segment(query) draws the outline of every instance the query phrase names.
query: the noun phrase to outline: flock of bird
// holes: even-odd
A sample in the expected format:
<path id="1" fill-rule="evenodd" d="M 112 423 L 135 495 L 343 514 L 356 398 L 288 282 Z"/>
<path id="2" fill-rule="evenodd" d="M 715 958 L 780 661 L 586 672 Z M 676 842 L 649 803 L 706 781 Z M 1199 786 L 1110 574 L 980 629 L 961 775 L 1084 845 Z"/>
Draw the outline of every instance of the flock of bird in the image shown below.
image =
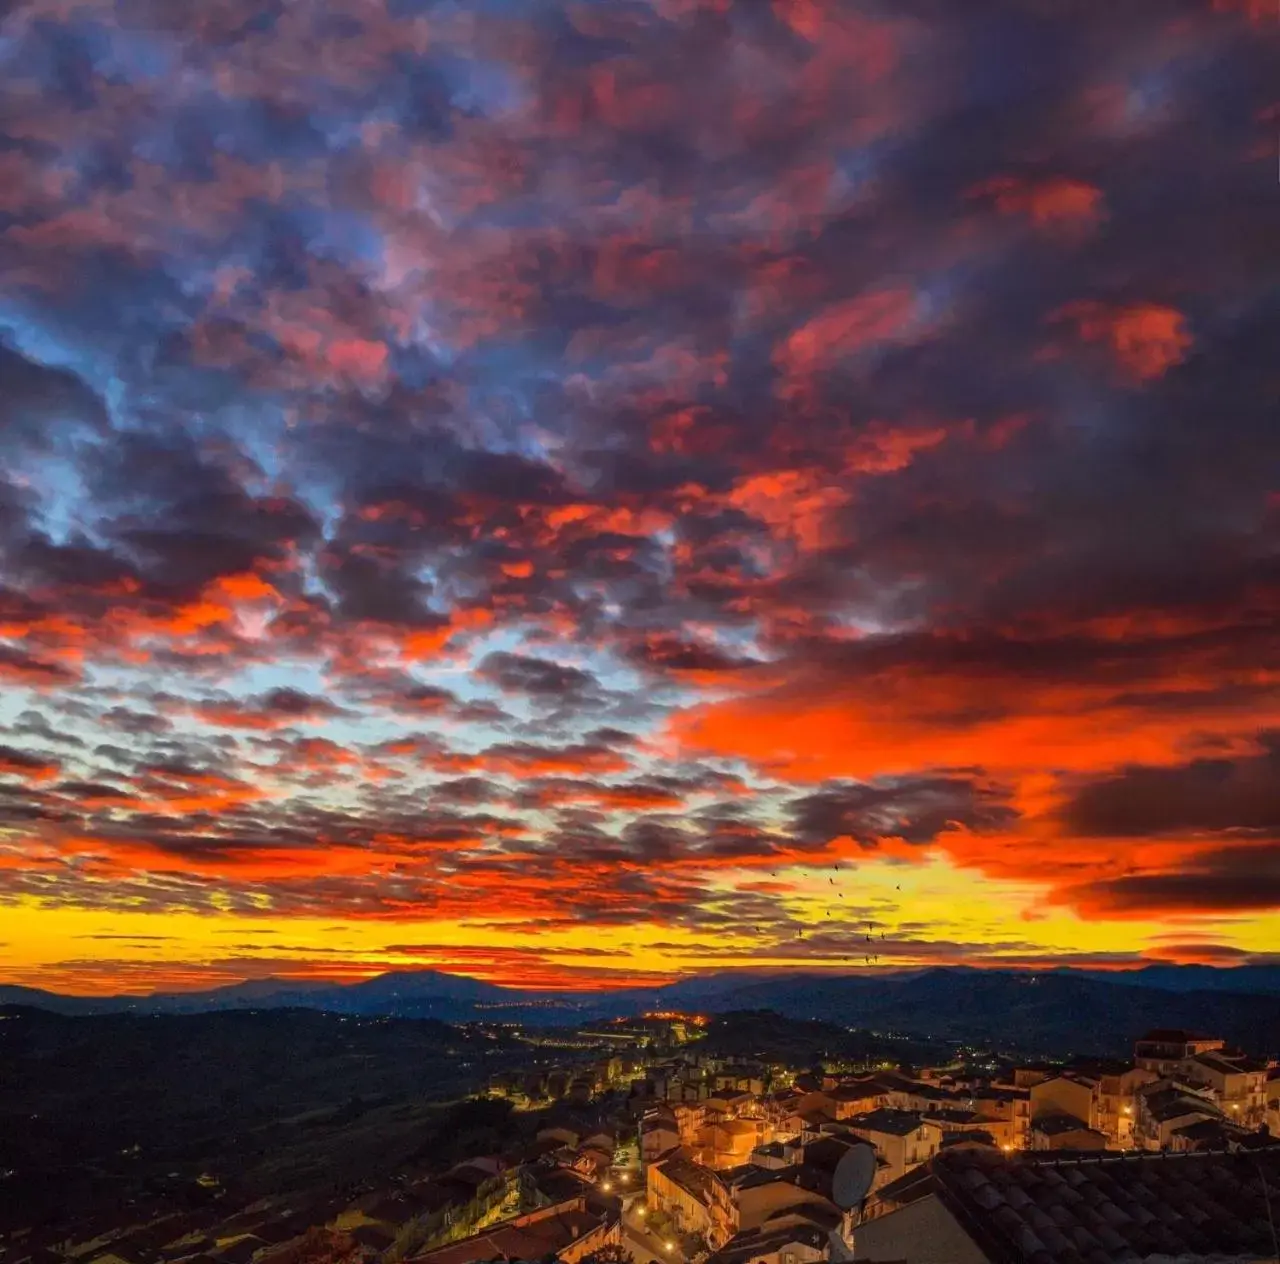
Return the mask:
<path id="1" fill-rule="evenodd" d="M 874 921 L 868 920 L 866 923 L 865 944 L 872 944 L 886 940 L 884 929 L 880 929 L 878 942 L 875 937 L 876 925 Z M 878 964 L 880 957 L 878 953 L 872 952 L 864 952 L 864 961 L 866 965 Z M 805 929 L 796 929 L 795 938 L 799 940 L 805 937 Z M 846 954 L 844 960 L 849 961 L 854 961 L 856 954 Z M 829 885 L 837 886 L 835 876 L 829 876 Z M 838 862 L 832 865 L 835 873 L 841 872 Z M 843 899 L 845 893 L 841 890 L 836 890 L 837 897 Z M 829 906 L 826 912 L 827 919 L 832 917 L 832 910 Z M 778 876 L 777 871 L 771 871 L 773 878 Z M 901 891 L 901 884 L 895 886 L 896 891 Z"/>

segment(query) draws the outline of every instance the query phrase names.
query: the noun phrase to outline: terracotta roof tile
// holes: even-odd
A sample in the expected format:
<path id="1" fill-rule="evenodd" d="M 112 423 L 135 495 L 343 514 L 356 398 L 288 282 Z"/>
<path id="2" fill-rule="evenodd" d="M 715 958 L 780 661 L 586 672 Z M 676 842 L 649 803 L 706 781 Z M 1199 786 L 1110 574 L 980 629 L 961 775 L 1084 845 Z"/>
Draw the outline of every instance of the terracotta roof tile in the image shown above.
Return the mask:
<path id="1" fill-rule="evenodd" d="M 1203 1259 L 1274 1253 L 1262 1173 L 1272 1194 L 1272 1213 L 1280 1202 L 1280 1147 L 1246 1153 L 1198 1153 L 1183 1155 L 1019 1155 L 1012 1158 L 985 1150 L 945 1152 L 933 1164 L 936 1193 L 995 1264 L 1130 1264 L 1157 1256 Z"/>

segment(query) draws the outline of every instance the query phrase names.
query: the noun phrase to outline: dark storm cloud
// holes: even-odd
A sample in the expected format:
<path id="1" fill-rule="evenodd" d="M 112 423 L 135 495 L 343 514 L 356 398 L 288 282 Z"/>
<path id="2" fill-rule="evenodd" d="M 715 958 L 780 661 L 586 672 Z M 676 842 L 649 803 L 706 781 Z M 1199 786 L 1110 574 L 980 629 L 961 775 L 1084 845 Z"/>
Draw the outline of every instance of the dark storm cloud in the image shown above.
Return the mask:
<path id="1" fill-rule="evenodd" d="M 1270 910 L 1280 903 L 1280 846 L 1269 843 L 1261 845 L 1225 846 L 1187 855 L 1176 871 L 1133 874 L 1070 887 L 1060 893 L 1061 900 L 1096 916 L 1123 917 L 1150 917 L 1153 913 L 1183 915 L 1201 912 L 1243 913 Z"/>
<path id="2" fill-rule="evenodd" d="M 1201 759 L 1182 766 L 1125 768 L 1118 776 L 1083 786 L 1062 811 L 1066 826 L 1080 833 L 1122 837 L 1139 837 L 1168 834 L 1249 833 L 1280 840 L 1280 738 L 1273 734 L 1266 737 L 1262 754 L 1231 759 Z"/>
<path id="3" fill-rule="evenodd" d="M 921 845 L 933 842 L 942 831 L 957 827 L 993 831 L 1010 825 L 1018 816 L 1008 803 L 1006 794 L 961 777 L 901 778 L 885 783 L 861 784 L 832 784 L 792 802 L 788 807 L 798 837 L 821 843 L 846 835 L 862 847 L 871 847 L 888 836 Z"/>

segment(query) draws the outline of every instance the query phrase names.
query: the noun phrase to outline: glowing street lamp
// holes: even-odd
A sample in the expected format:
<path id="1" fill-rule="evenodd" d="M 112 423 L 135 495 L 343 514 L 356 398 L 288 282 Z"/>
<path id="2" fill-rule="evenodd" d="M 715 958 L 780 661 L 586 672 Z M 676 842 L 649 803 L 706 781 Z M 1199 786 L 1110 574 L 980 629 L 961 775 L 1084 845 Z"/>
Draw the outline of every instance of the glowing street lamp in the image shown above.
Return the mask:
<path id="1" fill-rule="evenodd" d="M 664 1250 L 670 1252 L 674 1247 L 674 1243 L 670 1241 L 664 1242 Z"/>

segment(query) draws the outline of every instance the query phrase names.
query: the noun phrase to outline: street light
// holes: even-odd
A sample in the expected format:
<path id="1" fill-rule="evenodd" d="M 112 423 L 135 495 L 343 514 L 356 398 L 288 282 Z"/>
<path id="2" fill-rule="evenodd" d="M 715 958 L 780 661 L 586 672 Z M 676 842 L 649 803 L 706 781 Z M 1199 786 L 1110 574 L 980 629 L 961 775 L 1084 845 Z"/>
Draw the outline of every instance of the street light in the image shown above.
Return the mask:
<path id="1" fill-rule="evenodd" d="M 674 1243 L 669 1241 L 664 1243 L 664 1250 L 670 1252 L 674 1247 Z"/>

